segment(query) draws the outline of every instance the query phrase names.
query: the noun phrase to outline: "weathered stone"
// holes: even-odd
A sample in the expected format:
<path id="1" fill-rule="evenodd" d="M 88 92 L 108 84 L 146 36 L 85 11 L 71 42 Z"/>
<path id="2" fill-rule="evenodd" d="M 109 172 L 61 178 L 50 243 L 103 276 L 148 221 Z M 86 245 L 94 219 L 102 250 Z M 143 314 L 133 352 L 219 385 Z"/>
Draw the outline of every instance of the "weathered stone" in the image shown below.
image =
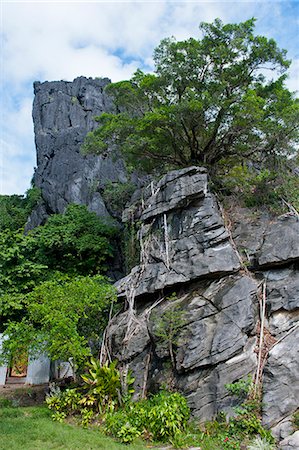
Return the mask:
<path id="1" fill-rule="evenodd" d="M 266 231 L 271 220 L 269 213 L 265 210 L 257 211 L 250 208 L 243 208 L 234 206 L 229 212 L 229 216 L 232 221 L 233 226 L 232 235 L 233 233 L 233 238 L 243 259 L 243 261 L 251 266 L 255 266 L 256 255 L 262 245 Z"/>
<path id="2" fill-rule="evenodd" d="M 299 446 L 299 431 L 297 431 L 290 436 L 286 438 L 282 441 L 279 444 L 279 449 L 282 450 L 298 450 Z"/>
<path id="3" fill-rule="evenodd" d="M 162 290 L 162 289 L 202 277 L 206 277 L 235 272 L 239 269 L 239 259 L 231 244 L 228 233 L 221 217 L 215 197 L 207 192 L 206 177 L 205 171 L 200 168 L 190 167 L 192 168 L 171 172 L 160 181 L 157 194 L 157 187 L 152 185 L 153 194 L 145 200 L 145 210 L 140 215 L 143 224 L 139 233 L 144 251 L 142 265 L 134 268 L 129 276 L 120 281 L 117 286 L 119 295 L 124 295 L 128 285 L 133 282 L 136 296 Z M 128 211 L 123 217 L 129 217 Z M 170 198 L 170 203 L 166 200 Z"/>
<path id="4" fill-rule="evenodd" d="M 34 177 L 35 185 L 41 189 L 43 201 L 37 210 L 32 213 L 27 225 L 27 230 L 43 223 L 50 213 L 63 213 L 68 203 L 87 204 L 88 210 L 96 212 L 98 216 L 110 217 L 101 195 L 101 190 L 108 181 L 121 182 L 127 181 L 125 168 L 121 159 L 112 160 L 112 158 L 92 155 L 84 156 L 80 153 L 80 148 L 87 133 L 97 127 L 94 117 L 113 110 L 111 98 L 103 91 L 105 87 L 110 81 L 106 79 L 95 79 L 80 77 L 71 82 L 60 81 L 54 82 L 34 83 L 35 96 L 33 108 L 33 114 L 35 137 L 37 152 L 37 167 Z"/>
<path id="5" fill-rule="evenodd" d="M 299 309 L 292 311 L 287 311 L 281 310 L 273 313 L 269 318 L 269 323 L 270 331 L 272 335 L 279 339 L 292 329 L 295 325 L 299 323 Z"/>
<path id="6" fill-rule="evenodd" d="M 177 368 L 179 372 L 210 365 L 215 365 L 222 361 L 226 361 L 242 351 L 248 339 L 248 335 L 253 329 L 256 322 L 257 303 L 256 296 L 257 284 L 250 277 L 243 276 L 239 277 L 227 277 L 211 284 L 201 295 L 198 299 L 194 299 L 187 307 L 190 322 L 186 328 L 184 339 L 186 343 L 181 345 L 177 353 Z"/>
<path id="7" fill-rule="evenodd" d="M 224 385 L 246 378 L 250 374 L 252 375 L 256 369 L 256 355 L 254 351 L 256 342 L 256 338 L 250 338 L 247 342 L 242 352 L 230 359 L 214 367 L 215 368 L 197 370 L 182 376 L 179 381 L 179 386 L 188 399 L 188 403 L 192 410 L 193 415 L 203 422 L 211 419 L 217 415 L 220 411 L 224 411 L 229 414 L 232 413 L 232 408 L 239 402 L 229 394 Z"/>
<path id="8" fill-rule="evenodd" d="M 129 318 L 128 312 L 124 312 L 116 317 L 109 326 L 109 345 L 115 357 L 120 361 L 126 361 L 139 354 L 145 349 L 150 342 L 150 337 L 148 331 L 146 318 L 142 315 L 138 316 L 138 319 L 134 319 L 131 329 L 130 338 L 126 340 L 126 333 L 128 328 Z"/>
<path id="9" fill-rule="evenodd" d="M 294 329 L 271 349 L 267 363 L 265 367 L 263 387 L 263 421 L 266 426 L 273 427 L 277 425 L 285 418 L 293 414 L 298 407 L 299 389 L 299 351 L 298 347 L 299 331 L 299 327 L 294 325 Z M 276 432 L 279 433 L 279 429 L 276 428 Z"/>
<path id="10" fill-rule="evenodd" d="M 257 260 L 259 266 L 269 266 L 280 265 L 292 262 L 299 258 L 299 219 L 296 215 L 286 214 L 281 216 L 276 220 L 271 223 L 267 229 L 264 240 L 259 252 Z"/>
<path id="11" fill-rule="evenodd" d="M 267 305 L 270 314 L 281 309 L 288 311 L 291 311 L 299 307 L 299 271 L 294 268 L 289 268 L 285 269 L 275 269 L 263 273 L 267 284 Z"/>

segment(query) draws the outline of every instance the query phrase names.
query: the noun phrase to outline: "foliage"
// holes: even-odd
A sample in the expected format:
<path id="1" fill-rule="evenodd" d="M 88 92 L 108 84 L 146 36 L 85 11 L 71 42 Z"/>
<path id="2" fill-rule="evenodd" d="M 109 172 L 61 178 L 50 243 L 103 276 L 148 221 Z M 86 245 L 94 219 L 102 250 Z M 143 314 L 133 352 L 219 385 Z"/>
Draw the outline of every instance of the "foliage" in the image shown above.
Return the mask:
<path id="1" fill-rule="evenodd" d="M 2 359 L 9 361 L 18 349 L 27 348 L 32 356 L 43 350 L 54 360 L 68 360 L 72 358 L 74 367 L 81 365 L 91 353 L 90 344 L 94 343 L 95 348 L 99 348 L 99 340 L 108 320 L 111 304 L 115 299 L 115 291 L 112 285 L 103 277 L 99 275 L 94 277 L 87 277 L 67 278 L 56 281 L 49 281 L 42 283 L 26 296 L 26 306 L 27 316 L 21 321 L 9 322 L 5 332 L 7 338 L 3 344 Z"/>
<path id="2" fill-rule="evenodd" d="M 36 248 L 36 258 L 42 263 L 47 264 L 49 268 L 65 272 L 85 275 L 89 274 L 102 273 L 107 269 L 106 263 L 113 254 L 113 246 L 112 241 L 116 234 L 117 230 L 114 223 L 105 223 L 97 217 L 95 213 L 89 212 L 85 205 L 69 205 L 64 214 L 57 214 L 50 217 L 45 225 L 37 228 L 31 232 L 31 236 L 35 240 Z"/>
<path id="3" fill-rule="evenodd" d="M 299 411 L 296 411 L 293 415 L 293 424 L 295 431 L 299 430 Z"/>
<path id="4" fill-rule="evenodd" d="M 163 40 L 154 52 L 155 74 L 145 74 L 139 69 L 129 81 L 124 81 L 108 85 L 106 89 L 113 97 L 119 113 L 103 113 L 98 119 L 101 127 L 88 134 L 83 148 L 84 152 L 106 153 L 110 143 L 120 144 L 120 148 L 128 163 L 149 171 L 162 170 L 194 164 L 213 166 L 225 157 L 232 155 L 236 158 L 260 160 L 280 158 L 294 153 L 299 139 L 298 128 L 299 102 L 285 86 L 286 74 L 268 81 L 262 73 L 266 69 L 282 75 L 290 65 L 285 50 L 280 50 L 273 39 L 254 35 L 255 18 L 239 24 L 224 24 L 217 18 L 212 24 L 203 23 L 199 26 L 203 34 L 202 40 L 192 38 L 178 42 L 173 38 Z"/>
<path id="5" fill-rule="evenodd" d="M 176 305 L 172 305 L 166 309 L 162 316 L 156 316 L 155 319 L 154 335 L 159 339 L 161 343 L 167 345 L 169 353 L 173 367 L 175 367 L 174 348 L 178 342 L 178 336 L 180 331 L 186 322 L 183 316 L 183 311 L 180 306 Z M 165 299 L 173 303 L 177 298 L 175 292 L 171 296 Z"/>
<path id="6" fill-rule="evenodd" d="M 122 442 L 129 442 L 137 436 L 143 435 L 152 439 L 166 441 L 182 433 L 187 427 L 188 420 L 190 416 L 190 411 L 185 398 L 178 393 L 168 393 L 163 391 L 153 396 L 147 400 L 143 400 L 135 403 L 129 403 L 126 408 L 115 413 L 108 414 L 106 418 L 106 429 L 108 433 L 122 440 Z"/>
<path id="7" fill-rule="evenodd" d="M 98 360 L 91 358 L 88 373 L 81 376 L 84 382 L 83 388 L 85 392 L 84 398 L 82 401 L 82 405 L 95 407 L 101 413 L 107 410 L 113 410 L 115 406 L 121 401 L 121 387 L 120 372 L 116 369 L 117 361 L 108 364 L 108 362 L 101 366 Z"/>
<path id="8" fill-rule="evenodd" d="M 39 188 L 33 187 L 26 191 L 25 196 L 17 195 L 0 195 L 0 232 L 6 230 L 15 231 L 19 229 L 23 228 L 30 214 L 33 209 L 37 204 L 41 198 L 41 194 Z"/>
<path id="9" fill-rule="evenodd" d="M 264 439 L 271 444 L 275 441 L 270 431 L 264 428 L 261 423 L 260 413 L 261 407 L 261 403 L 259 398 L 254 398 L 253 393 L 254 384 L 250 375 L 246 379 L 242 379 L 234 383 L 225 385 L 226 389 L 233 395 L 238 397 L 242 402 L 240 406 L 235 408 L 236 415 L 230 418 L 228 424 L 228 431 L 230 435 L 236 434 L 242 436 L 253 436 L 258 435 L 263 439 Z"/>
<path id="10" fill-rule="evenodd" d="M 133 193 L 136 188 L 134 184 L 130 182 L 123 183 L 111 181 L 106 184 L 105 188 L 102 193 L 103 198 L 108 209 L 113 213 L 119 215 L 121 214 L 126 204 L 130 199 Z"/>
<path id="11" fill-rule="evenodd" d="M 25 293 L 29 292 L 35 285 L 43 279 L 47 266 L 36 259 L 34 253 L 35 239 L 31 236 L 25 236 L 22 232 L 6 230 L 0 233 L 0 265 L 1 269 L 0 274 L 0 295 L 6 293 L 16 293 L 20 292 Z"/>
<path id="12" fill-rule="evenodd" d="M 214 189 L 225 195 L 232 195 L 237 197 L 238 201 L 248 207 L 255 207 L 266 206 L 274 212 L 279 213 L 285 212 L 286 208 L 284 201 L 292 205 L 295 209 L 299 210 L 299 177 L 292 173 L 292 168 L 285 164 L 281 164 L 280 167 L 270 169 L 262 166 L 257 168 L 250 164 L 235 164 L 229 159 L 221 161 L 213 178 L 214 184 Z M 292 161 L 293 166 L 296 161 Z"/>
<path id="13" fill-rule="evenodd" d="M 246 398 L 251 391 L 253 387 L 253 381 L 251 376 L 249 375 L 246 379 L 242 379 L 235 382 L 234 383 L 226 384 L 225 387 L 231 395 L 238 396 L 236 397 Z"/>
<path id="14" fill-rule="evenodd" d="M 262 438 L 259 436 L 258 436 L 248 445 L 247 449 L 250 450 L 274 450 L 275 447 L 271 444 L 264 438 Z"/>
<path id="15" fill-rule="evenodd" d="M 86 275 L 106 272 L 107 265 L 113 254 L 114 239 L 116 235 L 116 227 L 112 224 L 104 223 L 98 219 L 96 215 L 87 211 L 86 206 L 70 205 L 64 215 L 60 214 L 50 217 L 47 224 L 33 230 L 26 235 L 20 230 L 15 231 L 7 230 L 0 232 L 0 316 L 2 320 L 0 332 L 4 330 L 4 321 L 9 319 L 16 321 L 26 316 L 26 295 L 42 282 L 51 280 L 58 281 L 64 278 L 66 273 L 72 276 L 78 274 Z"/>
<path id="16" fill-rule="evenodd" d="M 121 380 L 121 374 L 116 367 L 117 361 L 107 364 L 101 365 L 99 361 L 90 357 L 90 362 L 84 369 L 89 371 L 81 375 L 83 382 L 77 388 L 69 389 L 62 391 L 54 386 L 46 399 L 47 406 L 53 411 L 53 419 L 62 422 L 67 416 L 81 416 L 81 423 L 86 426 L 99 415 L 103 416 L 106 413 L 113 413 L 123 402 Z M 132 384 L 134 380 L 130 375 L 126 381 L 126 398 L 133 393 Z"/>

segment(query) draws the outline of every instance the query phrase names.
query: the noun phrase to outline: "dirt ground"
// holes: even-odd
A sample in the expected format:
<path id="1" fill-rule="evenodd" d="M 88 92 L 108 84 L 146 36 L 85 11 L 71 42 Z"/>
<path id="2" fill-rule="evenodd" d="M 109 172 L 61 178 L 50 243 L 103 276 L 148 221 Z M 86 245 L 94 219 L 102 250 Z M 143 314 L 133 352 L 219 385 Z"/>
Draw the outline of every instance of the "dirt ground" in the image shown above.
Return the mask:
<path id="1" fill-rule="evenodd" d="M 48 390 L 48 384 L 36 385 L 32 386 L 23 384 L 8 384 L 0 387 L 0 404 L 7 400 L 11 402 L 15 406 L 32 406 L 44 403 L 45 396 Z"/>

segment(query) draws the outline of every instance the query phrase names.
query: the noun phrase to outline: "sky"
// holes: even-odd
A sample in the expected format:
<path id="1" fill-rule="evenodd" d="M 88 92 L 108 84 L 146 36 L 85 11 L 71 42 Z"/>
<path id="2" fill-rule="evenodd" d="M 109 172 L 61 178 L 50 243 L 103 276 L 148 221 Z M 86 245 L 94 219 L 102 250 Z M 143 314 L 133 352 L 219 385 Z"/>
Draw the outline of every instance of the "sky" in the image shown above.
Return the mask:
<path id="1" fill-rule="evenodd" d="M 71 81 L 78 76 L 95 77 L 109 77 L 113 82 L 130 78 L 137 68 L 147 71 L 153 71 L 152 53 L 154 49 L 164 37 L 175 36 L 179 41 L 191 37 L 200 37 L 198 26 L 201 21 L 211 22 L 218 17 L 225 23 L 238 23 L 253 17 L 257 18 L 256 33 L 274 38 L 280 47 L 288 50 L 288 57 L 293 60 L 287 84 L 291 91 L 299 90 L 299 0 L 285 1 L 272 0 L 250 1 L 241 0 L 233 2 L 222 0 L 198 1 L 120 1 L 28 1 L 0 0 L 1 7 L 0 20 L 0 194 L 24 194 L 30 185 L 36 162 L 32 117 L 33 82 L 61 80 Z"/>

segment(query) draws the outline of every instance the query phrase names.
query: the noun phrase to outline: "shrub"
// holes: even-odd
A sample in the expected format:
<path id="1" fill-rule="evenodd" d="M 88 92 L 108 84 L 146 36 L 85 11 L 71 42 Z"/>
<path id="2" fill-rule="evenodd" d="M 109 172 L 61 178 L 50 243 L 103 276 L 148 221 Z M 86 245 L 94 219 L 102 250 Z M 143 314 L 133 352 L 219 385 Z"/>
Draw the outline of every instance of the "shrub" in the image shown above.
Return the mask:
<path id="1" fill-rule="evenodd" d="M 178 435 L 182 434 L 187 428 L 188 421 L 190 416 L 190 411 L 185 398 L 180 393 L 170 393 L 164 391 L 146 400 L 128 404 L 124 410 L 106 415 L 106 432 L 118 438 L 123 442 L 129 442 L 129 438 L 134 438 L 141 435 L 154 440 L 163 441 L 174 439 L 178 439 Z"/>

